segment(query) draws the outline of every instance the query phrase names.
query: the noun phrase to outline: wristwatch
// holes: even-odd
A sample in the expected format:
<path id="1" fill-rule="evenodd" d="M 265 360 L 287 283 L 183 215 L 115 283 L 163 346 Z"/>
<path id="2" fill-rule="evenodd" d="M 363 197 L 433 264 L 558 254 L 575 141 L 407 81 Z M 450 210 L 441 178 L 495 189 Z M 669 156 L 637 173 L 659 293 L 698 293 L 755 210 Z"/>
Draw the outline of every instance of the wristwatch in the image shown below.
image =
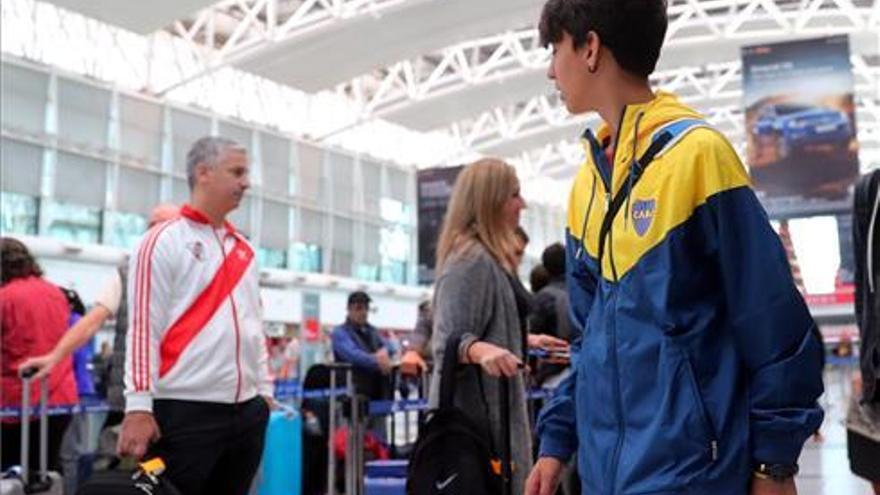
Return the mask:
<path id="1" fill-rule="evenodd" d="M 777 464 L 759 463 L 755 465 L 753 473 L 757 478 L 764 479 L 768 479 L 779 482 L 785 481 L 793 477 L 799 472 L 799 468 L 798 464 Z"/>

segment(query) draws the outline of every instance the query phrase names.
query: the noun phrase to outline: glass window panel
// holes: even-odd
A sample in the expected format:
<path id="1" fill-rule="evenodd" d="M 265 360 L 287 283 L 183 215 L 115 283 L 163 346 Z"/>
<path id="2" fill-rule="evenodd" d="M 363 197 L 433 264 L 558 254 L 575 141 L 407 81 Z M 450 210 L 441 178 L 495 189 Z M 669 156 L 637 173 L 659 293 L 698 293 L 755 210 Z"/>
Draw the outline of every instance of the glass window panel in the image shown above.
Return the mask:
<path id="1" fill-rule="evenodd" d="M 333 234 L 333 246 L 334 250 L 349 253 L 353 253 L 354 226 L 354 222 L 348 218 L 336 217 L 334 219 Z"/>
<path id="2" fill-rule="evenodd" d="M 146 217 L 135 213 L 115 212 L 108 212 L 107 217 L 108 223 L 106 227 L 104 243 L 127 249 L 133 249 L 147 229 L 147 221 Z"/>
<path id="3" fill-rule="evenodd" d="M 408 187 L 409 175 L 403 171 L 393 167 L 388 167 L 389 196 L 390 198 L 405 204 L 409 204 Z"/>
<path id="4" fill-rule="evenodd" d="M 260 137 L 263 171 L 262 179 L 263 189 L 274 194 L 289 195 L 290 171 L 290 141 L 286 139 L 263 133 L 261 133 Z"/>
<path id="5" fill-rule="evenodd" d="M 121 166 L 119 172 L 117 208 L 122 211 L 148 215 L 153 207 L 159 202 L 160 184 L 160 177 L 154 173 Z"/>
<path id="6" fill-rule="evenodd" d="M 48 100 L 48 75 L 40 72 L 4 63 L 0 72 L 0 96 L 2 96 L 2 105 L 0 105 L 0 113 L 3 127 L 18 128 L 34 133 L 43 134 L 45 129 L 46 104 Z"/>
<path id="7" fill-rule="evenodd" d="M 162 107 L 154 103 L 122 95 L 120 99 L 121 151 L 125 154 L 154 166 L 160 162 L 161 154 L 162 124 Z"/>
<path id="8" fill-rule="evenodd" d="M 287 204 L 267 200 L 263 202 L 262 212 L 261 237 L 260 244 L 262 247 L 285 250 L 288 248 L 289 240 L 289 215 L 290 209 Z"/>
<path id="9" fill-rule="evenodd" d="M 228 215 L 228 221 L 232 223 L 236 229 L 250 239 L 252 234 L 251 215 L 251 205 L 253 201 L 253 197 L 249 194 L 246 194 L 242 199 L 238 207 Z"/>
<path id="10" fill-rule="evenodd" d="M 323 163 L 322 162 L 323 150 L 310 145 L 300 144 L 298 148 L 298 173 L 297 175 L 299 187 L 297 191 L 298 196 L 319 205 L 325 204 Z"/>
<path id="11" fill-rule="evenodd" d="M 354 225 L 353 221 L 345 218 L 338 217 L 334 218 L 333 234 L 333 255 L 332 260 L 331 273 L 346 276 L 351 276 L 353 265 L 353 255 L 354 251 L 353 246 L 354 233 L 353 231 Z"/>
<path id="12" fill-rule="evenodd" d="M 103 162 L 89 158 L 60 151 L 57 156 L 55 183 L 55 196 L 59 201 L 100 208 L 104 205 L 106 186 L 106 169 L 107 165 Z"/>
<path id="13" fill-rule="evenodd" d="M 381 165 L 375 162 L 365 160 L 361 160 L 361 167 L 364 192 L 364 211 L 368 214 L 378 217 L 380 212 L 381 184 Z"/>
<path id="14" fill-rule="evenodd" d="M 79 243 L 98 243 L 100 239 L 101 223 L 101 211 L 97 208 L 70 203 L 50 201 L 47 206 L 48 230 L 48 236 L 61 240 Z"/>
<path id="15" fill-rule="evenodd" d="M 406 284 L 407 278 L 408 264 L 404 261 L 390 261 L 382 265 L 381 278 L 383 282 L 387 282 L 399 284 Z"/>
<path id="16" fill-rule="evenodd" d="M 270 249 L 261 247 L 257 251 L 257 258 L 258 266 L 265 268 L 285 268 L 287 263 L 287 254 L 286 250 Z"/>
<path id="17" fill-rule="evenodd" d="M 235 141 L 246 149 L 251 148 L 251 130 L 245 127 L 227 122 L 221 121 L 218 127 L 218 135 Z"/>
<path id="18" fill-rule="evenodd" d="M 332 198 L 334 210 L 339 211 L 348 212 L 352 210 L 354 193 L 353 182 L 353 159 L 343 154 L 332 152 L 327 152 L 326 155 L 329 166 L 329 172 L 332 177 L 333 187 Z"/>
<path id="19" fill-rule="evenodd" d="M 59 135 L 64 139 L 79 143 L 87 144 L 98 149 L 106 148 L 107 137 L 109 126 L 110 91 L 66 79 L 59 78 L 58 89 L 58 115 Z"/>
<path id="20" fill-rule="evenodd" d="M 353 254 L 344 251 L 334 250 L 332 260 L 331 273 L 337 275 L 349 277 L 352 276 Z"/>
<path id="21" fill-rule="evenodd" d="M 43 151 L 40 147 L 8 139 L 3 139 L 0 145 L 0 176 L 2 176 L 1 185 L 3 190 L 34 196 L 40 196 L 40 189 Z"/>
<path id="22" fill-rule="evenodd" d="M 380 251 L 381 241 L 380 228 L 374 225 L 366 224 L 364 226 L 363 253 L 363 262 L 372 265 L 378 265 L 381 260 Z"/>
<path id="23" fill-rule="evenodd" d="M 384 260 L 408 260 L 410 256 L 411 234 L 406 230 L 400 227 L 382 228 L 380 234 L 381 238 L 380 249 Z"/>
<path id="24" fill-rule="evenodd" d="M 205 117 L 178 110 L 172 110 L 172 119 L 173 153 L 174 165 L 173 170 L 180 173 L 186 174 L 186 158 L 189 150 L 195 141 L 210 134 L 211 124 L 210 120 Z"/>
<path id="25" fill-rule="evenodd" d="M 355 277 L 361 280 L 368 281 L 379 281 L 380 277 L 380 268 L 378 265 L 362 264 L 358 264 L 355 274 Z"/>
<path id="26" fill-rule="evenodd" d="M 323 245 L 324 213 L 307 209 L 299 209 L 299 220 L 298 227 L 294 232 L 296 239 L 305 243 L 319 246 Z"/>
<path id="27" fill-rule="evenodd" d="M 394 199 L 382 198 L 380 201 L 380 217 L 384 220 L 388 222 L 405 225 L 409 220 L 408 209 L 405 204 Z"/>
<path id="28" fill-rule="evenodd" d="M 290 268 L 296 271 L 304 272 L 319 273 L 322 271 L 322 251 L 320 246 L 311 244 L 301 243 L 294 243 L 291 247 L 291 259 Z"/>
<path id="29" fill-rule="evenodd" d="M 29 235 L 37 235 L 38 217 L 38 199 L 35 197 L 2 191 L 0 195 L 0 226 L 0 235 L 14 234 Z"/>
<path id="30" fill-rule="evenodd" d="M 189 202 L 190 195 L 190 191 L 188 185 L 186 181 L 181 179 L 174 179 L 172 186 L 172 202 L 177 205 L 181 206 L 184 204 Z"/>

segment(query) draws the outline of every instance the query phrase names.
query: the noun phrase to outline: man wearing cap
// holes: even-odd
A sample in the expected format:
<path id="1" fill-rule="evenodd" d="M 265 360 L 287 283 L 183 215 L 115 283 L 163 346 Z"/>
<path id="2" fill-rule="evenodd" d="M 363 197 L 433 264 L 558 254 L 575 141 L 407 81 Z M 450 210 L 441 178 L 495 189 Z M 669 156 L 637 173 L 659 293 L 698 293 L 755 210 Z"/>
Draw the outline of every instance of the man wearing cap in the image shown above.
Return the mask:
<path id="1" fill-rule="evenodd" d="M 390 391 L 390 382 L 388 378 L 392 365 L 387 344 L 378 333 L 377 329 L 367 322 L 367 317 L 371 300 L 364 291 L 357 291 L 350 294 L 348 298 L 346 321 L 332 331 L 332 343 L 335 362 L 351 363 L 353 370 L 353 378 L 356 392 L 372 400 L 385 399 Z"/>

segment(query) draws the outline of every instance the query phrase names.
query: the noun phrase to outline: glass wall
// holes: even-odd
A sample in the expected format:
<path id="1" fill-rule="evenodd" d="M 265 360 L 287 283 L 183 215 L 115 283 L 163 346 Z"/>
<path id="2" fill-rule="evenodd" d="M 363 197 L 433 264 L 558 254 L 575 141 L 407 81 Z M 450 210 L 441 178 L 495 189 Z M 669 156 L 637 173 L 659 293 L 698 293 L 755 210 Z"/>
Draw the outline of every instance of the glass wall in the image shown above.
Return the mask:
<path id="1" fill-rule="evenodd" d="M 151 208 L 162 201 L 180 204 L 188 201 L 187 154 L 194 140 L 211 133 L 238 141 L 250 151 L 252 187 L 229 220 L 254 244 L 260 266 L 308 272 L 327 273 L 373 281 L 414 284 L 415 170 L 295 139 L 269 128 L 255 126 L 193 108 L 180 107 L 145 95 L 118 91 L 85 78 L 49 73 L 41 68 L 12 60 L 2 63 L 2 136 L 0 161 L 2 210 L 0 232 L 48 236 L 72 242 L 101 243 L 130 249 L 144 233 Z"/>

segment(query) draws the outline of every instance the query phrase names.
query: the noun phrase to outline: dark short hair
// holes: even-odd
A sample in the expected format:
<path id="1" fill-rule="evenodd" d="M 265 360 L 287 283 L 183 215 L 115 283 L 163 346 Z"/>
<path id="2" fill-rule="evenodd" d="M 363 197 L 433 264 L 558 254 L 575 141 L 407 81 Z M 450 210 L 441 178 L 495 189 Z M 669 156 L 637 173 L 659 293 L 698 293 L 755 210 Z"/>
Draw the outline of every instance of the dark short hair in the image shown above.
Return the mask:
<path id="1" fill-rule="evenodd" d="M 548 0 L 543 9 L 539 24 L 540 43 L 544 46 L 559 42 L 563 37 L 563 33 L 569 33 L 575 49 L 583 46 L 590 31 L 597 33 L 602 44 L 612 52 L 618 64 L 627 72 L 647 78 L 655 69 L 668 25 L 665 0 Z"/>
<path id="2" fill-rule="evenodd" d="M 348 297 L 348 306 L 360 303 L 368 305 L 371 301 L 371 299 L 367 293 L 363 291 L 356 291 L 351 293 Z"/>
<path id="3" fill-rule="evenodd" d="M 542 265 L 535 265 L 532 269 L 529 275 L 529 280 L 531 292 L 536 293 L 549 284 L 551 278 L 546 268 Z"/>
<path id="4" fill-rule="evenodd" d="M 42 270 L 25 245 L 16 239 L 8 237 L 4 237 L 0 239 L 0 280 L 0 284 L 4 285 L 9 282 L 15 279 L 33 276 L 41 277 L 43 274 Z"/>
<path id="5" fill-rule="evenodd" d="M 565 270 L 566 252 L 564 247 L 559 243 L 555 243 L 545 248 L 541 257 L 542 263 L 551 277 L 557 277 L 565 274 Z"/>

